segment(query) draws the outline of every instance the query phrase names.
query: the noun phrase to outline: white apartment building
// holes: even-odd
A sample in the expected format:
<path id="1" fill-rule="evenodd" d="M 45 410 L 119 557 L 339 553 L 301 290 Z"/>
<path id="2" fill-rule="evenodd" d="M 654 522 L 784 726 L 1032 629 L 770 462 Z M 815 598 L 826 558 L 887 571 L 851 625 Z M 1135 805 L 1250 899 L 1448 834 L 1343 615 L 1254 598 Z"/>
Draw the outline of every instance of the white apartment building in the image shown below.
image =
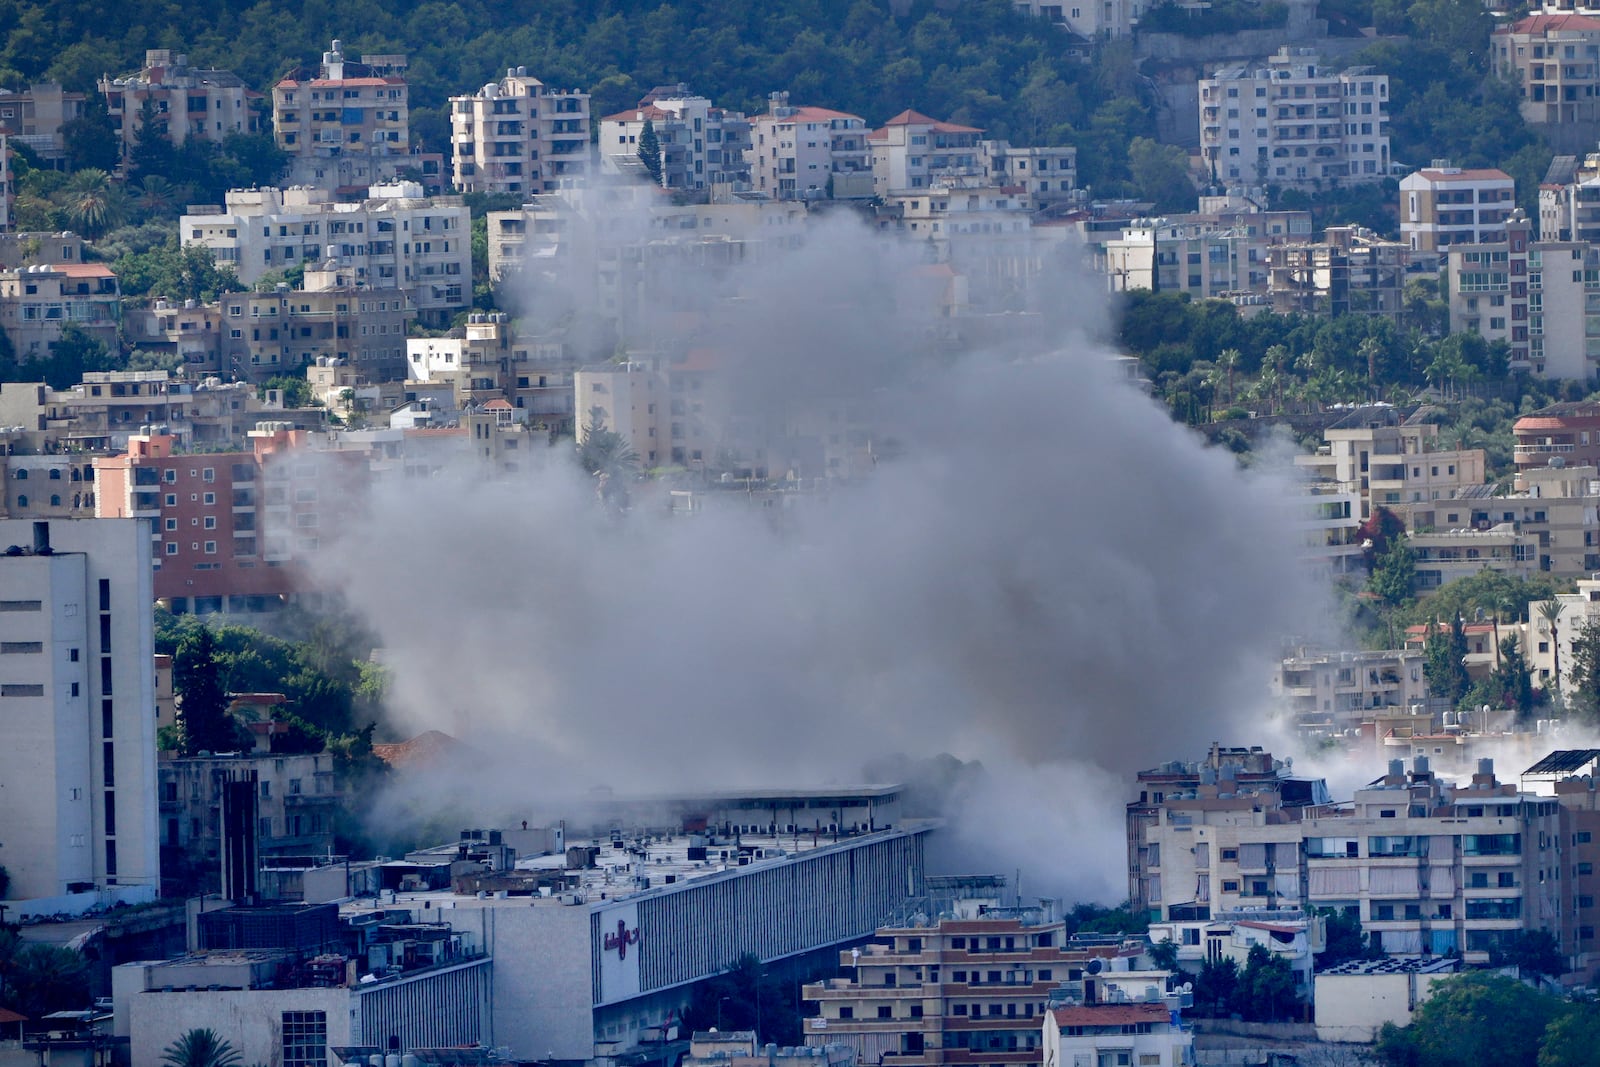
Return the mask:
<path id="1" fill-rule="evenodd" d="M 1413 532 L 1407 538 L 1415 557 L 1415 585 L 1418 592 L 1431 591 L 1458 579 L 1475 575 L 1486 569 L 1515 577 L 1529 578 L 1539 570 L 1540 550 L 1539 536 L 1511 522 L 1500 522 L 1483 529 L 1465 527 Z"/>
<path id="2" fill-rule="evenodd" d="M 303 187 L 230 190 L 223 209 L 183 215 L 180 225 L 183 244 L 210 247 L 218 263 L 232 266 L 243 284 L 250 285 L 269 271 L 335 258 L 357 287 L 406 290 L 411 296 L 419 318 L 428 323 L 442 323 L 471 302 L 471 243 L 469 210 L 458 196 L 427 197 L 416 182 L 371 186 L 367 199 L 354 203 L 334 203 L 325 190 Z"/>
<path id="3" fill-rule="evenodd" d="M 1003 140 L 981 140 L 978 145 L 980 158 L 992 182 L 999 185 L 1023 190 L 1037 204 L 1041 206 L 1073 199 L 1077 194 L 1076 148 L 1072 146 L 1050 146 L 1016 147 Z"/>
<path id="4" fill-rule="evenodd" d="M 661 186 L 671 190 L 705 191 L 717 186 L 748 186 L 751 168 L 745 154 L 751 147 L 751 123 L 743 113 L 714 106 L 708 98 L 691 94 L 685 84 L 655 88 L 633 108 L 604 117 L 600 124 L 599 147 L 602 162 L 617 173 L 632 173 L 642 166 L 637 153 L 645 122 L 649 122 L 661 148 Z"/>
<path id="5" fill-rule="evenodd" d="M 30 907 L 8 906 L 8 915 L 81 911 L 88 907 L 154 900 L 160 883 L 157 834 L 151 542 L 148 523 L 131 520 L 38 520 L 0 519 L 0 574 L 0 713 L 7 726 L 7 743 L 0 747 L 0 861 L 10 874 L 9 900 L 37 902 Z"/>
<path id="6" fill-rule="evenodd" d="M 451 140 L 455 187 L 462 192 L 533 193 L 559 189 L 564 182 L 580 179 L 588 172 L 590 129 L 589 94 L 580 91 L 551 89 L 521 66 L 507 70 L 504 79 L 486 84 L 476 94 L 450 97 Z"/>
<path id="7" fill-rule="evenodd" d="M 1191 973 L 1199 971 L 1205 964 L 1231 958 L 1242 970 L 1247 963 L 1251 949 L 1258 946 L 1287 962 L 1295 977 L 1297 993 L 1302 1000 L 1311 1000 L 1314 957 L 1326 948 L 1326 920 L 1291 907 L 1278 909 L 1254 908 L 1219 913 L 1209 920 L 1170 921 L 1150 924 L 1148 936 L 1152 944 L 1170 943 L 1175 945 L 1179 967 Z"/>
<path id="8" fill-rule="evenodd" d="M 1129 1064 L 1144 1067 L 1185 1067 L 1193 1063 L 1193 1029 L 1182 1025 L 1176 1010 L 1178 995 L 1163 993 L 1169 971 L 1104 971 L 1083 980 L 1084 998 L 1070 994 L 1045 1012 L 1041 1040 L 1043 1052 L 1042 1067 L 1122 1067 Z M 1068 985 L 1075 994 L 1078 983 Z"/>
<path id="9" fill-rule="evenodd" d="M 990 171 L 980 152 L 981 129 L 942 121 L 912 110 L 905 110 L 868 135 L 871 152 L 874 192 L 881 197 L 911 193 L 926 188 L 936 179 L 987 179 Z"/>
<path id="10" fill-rule="evenodd" d="M 1154 4 L 1139 0 L 1012 0 L 1015 6 L 1037 17 L 1042 17 L 1065 27 L 1074 34 L 1087 40 L 1121 37 L 1130 34 L 1142 16 Z"/>
<path id="11" fill-rule="evenodd" d="M 1103 269 L 1110 292 L 1146 289 L 1168 292 L 1184 291 L 1199 299 L 1220 298 L 1247 292 L 1265 292 L 1271 279 L 1268 252 L 1273 240 L 1244 226 L 1178 222 L 1161 219 L 1140 219 L 1124 229 L 1121 236 L 1105 243 Z"/>
<path id="12" fill-rule="evenodd" d="M 1529 663 L 1536 679 L 1553 692 L 1570 688 L 1574 663 L 1573 644 L 1591 624 L 1600 625 L 1600 578 L 1579 578 L 1574 593 L 1561 593 L 1552 598 L 1558 612 L 1553 625 L 1544 613 L 1551 601 L 1531 602 L 1528 606 L 1531 632 L 1527 650 Z M 1559 663 L 1561 678 L 1551 683 Z"/>
<path id="13" fill-rule="evenodd" d="M 868 198 L 874 195 L 873 170 L 865 121 L 858 116 L 819 107 L 790 106 L 787 91 L 769 94 L 769 112 L 751 119 L 751 146 L 745 151 L 753 189 L 774 199 L 791 200 Z"/>
<path id="14" fill-rule="evenodd" d="M 272 120 L 278 146 L 291 155 L 289 180 L 296 184 L 312 184 L 326 189 L 358 187 L 391 179 L 408 164 L 410 148 L 408 90 L 404 75 L 408 63 L 404 55 L 361 55 L 359 63 L 344 56 L 340 40 L 334 40 L 318 69 L 295 69 L 272 88 Z"/>
<path id="15" fill-rule="evenodd" d="M 255 133 L 261 126 L 255 105 L 262 95 L 249 89 L 232 71 L 190 67 L 187 56 L 168 49 L 147 50 L 144 65 L 138 72 L 115 78 L 103 75 L 98 84 L 125 160 L 141 136 L 143 108 L 148 101 L 158 130 L 166 134 L 174 145 L 183 145 L 191 136 L 219 143 L 232 133 Z"/>
<path id="16" fill-rule="evenodd" d="M 1412 173 L 1401 179 L 1401 238 L 1415 252 L 1445 252 L 1454 245 L 1503 243 L 1507 238 L 1507 222 L 1515 208 L 1515 181 L 1499 169 L 1465 169 L 1439 163 Z"/>
<path id="17" fill-rule="evenodd" d="M 1389 175 L 1391 159 L 1388 131 L 1388 78 L 1364 67 L 1341 70 L 1323 66 L 1313 53 L 1284 47 L 1262 67 L 1224 69 L 1198 83 L 1202 156 L 1215 181 L 1228 183 L 1243 181 L 1305 188 L 1381 181 Z"/>

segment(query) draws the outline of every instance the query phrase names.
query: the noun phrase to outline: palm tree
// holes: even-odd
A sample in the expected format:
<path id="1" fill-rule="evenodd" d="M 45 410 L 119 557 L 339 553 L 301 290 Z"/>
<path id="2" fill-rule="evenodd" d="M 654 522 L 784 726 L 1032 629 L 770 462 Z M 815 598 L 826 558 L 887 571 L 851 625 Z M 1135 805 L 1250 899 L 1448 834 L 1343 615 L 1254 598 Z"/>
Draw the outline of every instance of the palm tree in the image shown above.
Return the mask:
<path id="1" fill-rule="evenodd" d="M 177 188 L 170 180 L 160 175 L 147 175 L 140 182 L 139 194 L 135 202 L 138 208 L 147 216 L 163 216 L 178 203 Z"/>
<path id="2" fill-rule="evenodd" d="M 71 222 L 90 236 L 97 236 L 114 227 L 121 221 L 124 213 L 123 194 L 112 185 L 109 173 L 96 168 L 87 168 L 74 174 L 63 190 L 63 206 Z"/>
<path id="3" fill-rule="evenodd" d="M 1367 387 L 1370 399 L 1377 399 L 1378 394 L 1376 386 L 1378 357 L 1383 353 L 1383 345 L 1377 338 L 1369 336 L 1363 339 L 1358 346 L 1357 353 L 1366 363 L 1367 373 Z"/>
<path id="4" fill-rule="evenodd" d="M 165 1050 L 161 1062 L 169 1067 L 237 1067 L 241 1062 L 241 1056 L 231 1043 L 219 1037 L 216 1032 L 208 1028 L 189 1029 Z"/>
<path id="5" fill-rule="evenodd" d="M 1234 375 L 1242 361 L 1242 353 L 1236 348 L 1226 348 L 1219 353 L 1216 361 L 1217 365 L 1226 372 L 1227 398 L 1226 404 L 1231 407 L 1234 397 Z"/>
<path id="6" fill-rule="evenodd" d="M 1564 605 L 1558 600 L 1553 598 L 1539 604 L 1537 611 L 1540 617 L 1548 626 L 1554 658 L 1552 675 L 1556 692 L 1560 693 L 1561 679 L 1559 652 L 1559 619 L 1564 610 Z"/>

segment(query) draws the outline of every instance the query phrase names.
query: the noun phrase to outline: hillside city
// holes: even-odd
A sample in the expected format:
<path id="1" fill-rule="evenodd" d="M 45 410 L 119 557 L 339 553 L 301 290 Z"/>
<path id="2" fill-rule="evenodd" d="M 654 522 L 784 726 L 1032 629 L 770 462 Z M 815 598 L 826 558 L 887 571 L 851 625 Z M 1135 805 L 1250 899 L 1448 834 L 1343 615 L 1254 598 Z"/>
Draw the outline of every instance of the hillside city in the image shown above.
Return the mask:
<path id="1" fill-rule="evenodd" d="M 0 1067 L 307 1067 L 513 1064 L 565 1067 L 1579 1067 L 1600 1054 L 1600 11 L 1571 0 L 1103 0 L 804 0 L 783 11 L 622 0 L 495 9 L 474 0 L 355 8 L 17 2 L 0 10 L 0 782 Z"/>

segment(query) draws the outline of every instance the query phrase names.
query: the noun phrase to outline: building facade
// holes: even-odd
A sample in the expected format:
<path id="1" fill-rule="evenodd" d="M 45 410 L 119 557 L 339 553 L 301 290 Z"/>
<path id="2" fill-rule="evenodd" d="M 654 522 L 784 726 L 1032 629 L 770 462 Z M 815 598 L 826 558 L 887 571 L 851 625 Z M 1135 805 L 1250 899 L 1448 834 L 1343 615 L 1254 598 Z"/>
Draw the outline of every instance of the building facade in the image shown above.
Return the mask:
<path id="1" fill-rule="evenodd" d="M 256 106 L 263 96 L 248 89 L 240 78 L 230 71 L 190 67 L 187 56 L 168 49 L 147 50 L 143 67 L 135 73 L 115 78 L 103 75 L 98 86 L 121 147 L 124 162 L 141 137 L 146 109 L 157 130 L 179 147 L 192 137 L 219 143 L 232 133 L 258 133 L 263 117 Z"/>
<path id="2" fill-rule="evenodd" d="M 155 899 L 160 879 L 154 800 L 156 782 L 152 594 L 148 525 L 133 521 L 0 519 L 0 540 L 15 547 L 0 554 L 0 703 L 11 737 L 0 753 L 0 857 L 10 876 L 10 900 L 38 900 L 44 914 Z"/>
<path id="3" fill-rule="evenodd" d="M 70 323 L 113 352 L 118 351 L 121 301 L 116 275 L 103 263 L 37 264 L 0 272 L 0 327 L 9 339 L 18 361 L 46 358 L 62 337 L 63 329 Z"/>
<path id="4" fill-rule="evenodd" d="M 770 94 L 769 112 L 751 119 L 751 144 L 745 153 L 754 190 L 776 200 L 794 200 L 868 198 L 874 194 L 874 177 L 866 124 L 859 116 L 818 107 L 789 105 L 787 91 Z"/>
<path id="5" fill-rule="evenodd" d="M 1388 78 L 1365 68 L 1334 69 L 1323 65 L 1314 54 L 1284 47 L 1262 67 L 1224 69 L 1198 83 L 1202 157 L 1217 183 L 1249 182 L 1306 188 L 1382 181 L 1389 175 Z"/>
<path id="6" fill-rule="evenodd" d="M 1401 238 L 1414 252 L 1441 253 L 1456 245 L 1503 243 L 1507 238 L 1507 222 L 1515 208 L 1515 181 L 1499 169 L 1467 169 L 1438 165 L 1409 174 L 1400 181 L 1401 213 Z"/>
<path id="7" fill-rule="evenodd" d="M 1600 100 L 1595 91 L 1600 82 L 1600 19 L 1576 12 L 1539 11 L 1507 26 L 1496 29 L 1491 38 L 1490 51 L 1495 75 L 1515 83 L 1521 97 L 1520 110 L 1525 121 L 1542 125 L 1593 122 L 1600 118 Z"/>
<path id="8" fill-rule="evenodd" d="M 291 156 L 289 181 L 326 189 L 359 188 L 393 178 L 407 164 L 410 151 L 408 89 L 404 76 L 407 58 L 399 55 L 362 55 L 359 63 L 346 58 L 337 39 L 316 70 L 298 69 L 275 84 L 272 90 L 272 120 L 277 145 Z"/>
<path id="9" fill-rule="evenodd" d="M 567 183 L 583 179 L 589 169 L 590 111 L 588 94 L 575 90 L 555 90 L 527 73 L 526 67 L 509 68 L 501 81 L 487 84 L 475 94 L 450 97 L 452 160 L 455 187 L 462 193 L 525 194 L 552 191 Z"/>
<path id="10" fill-rule="evenodd" d="M 691 94 L 686 84 L 658 87 L 641 99 L 636 107 L 602 118 L 599 139 L 600 155 L 613 171 L 627 174 L 643 168 L 637 152 L 645 123 L 649 122 L 660 148 L 661 173 L 660 184 L 667 189 L 716 195 L 718 186 L 732 188 L 750 185 L 750 164 L 745 158 L 751 144 L 751 123 L 744 113 L 717 107 L 707 98 Z"/>

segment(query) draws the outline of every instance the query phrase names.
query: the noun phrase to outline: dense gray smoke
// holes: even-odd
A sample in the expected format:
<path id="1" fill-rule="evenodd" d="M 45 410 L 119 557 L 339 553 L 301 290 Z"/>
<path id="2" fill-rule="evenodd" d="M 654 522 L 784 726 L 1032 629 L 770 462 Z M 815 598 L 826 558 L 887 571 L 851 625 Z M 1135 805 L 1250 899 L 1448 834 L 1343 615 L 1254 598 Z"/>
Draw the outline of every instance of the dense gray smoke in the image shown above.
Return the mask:
<path id="1" fill-rule="evenodd" d="M 725 278 L 680 277 L 686 287 L 722 286 L 686 342 L 715 345 L 741 408 L 786 418 L 840 394 L 870 398 L 881 435 L 899 447 L 864 480 L 798 502 L 774 523 L 772 509 L 728 505 L 672 519 L 642 490 L 622 521 L 605 515 L 569 447 L 551 450 L 531 473 L 499 481 L 473 476 L 379 485 L 368 521 L 350 532 L 325 572 L 379 632 L 395 674 L 391 701 L 399 733 L 439 728 L 473 747 L 471 773 L 419 787 L 497 818 L 550 816 L 597 785 L 620 791 L 850 784 L 871 760 L 894 753 L 982 760 L 948 809 L 964 870 L 1023 871 L 1028 892 L 1115 901 L 1125 896 L 1122 809 L 1134 770 L 1165 760 L 1198 758 L 1212 739 L 1249 744 L 1266 706 L 1267 665 L 1311 598 L 1276 481 L 1240 472 L 1230 454 L 1207 448 L 1114 370 L 1104 338 L 1107 299 L 1093 282 L 1066 274 L 1047 280 L 1036 312 L 1009 316 L 1009 343 L 935 356 L 951 329 L 924 297 L 915 250 L 837 222 L 815 232 L 805 248 Z"/>

